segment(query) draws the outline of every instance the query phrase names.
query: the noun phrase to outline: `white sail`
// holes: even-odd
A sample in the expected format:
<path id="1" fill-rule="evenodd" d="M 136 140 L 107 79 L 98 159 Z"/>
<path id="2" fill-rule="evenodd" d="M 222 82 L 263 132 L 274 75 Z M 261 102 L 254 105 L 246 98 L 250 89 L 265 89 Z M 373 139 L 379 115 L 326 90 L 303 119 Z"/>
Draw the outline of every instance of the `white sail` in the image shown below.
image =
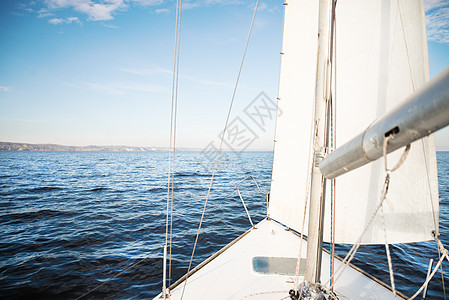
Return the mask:
<path id="1" fill-rule="evenodd" d="M 285 6 L 283 43 L 282 47 L 281 66 L 278 109 L 283 113 L 277 118 L 272 179 L 270 196 L 269 213 L 274 219 L 296 230 L 300 230 L 304 213 L 304 205 L 309 168 L 308 166 L 311 155 L 310 147 L 311 133 L 311 126 L 313 118 L 316 71 L 318 18 L 318 1 L 289 1 Z"/>
<path id="2" fill-rule="evenodd" d="M 336 61 L 336 130 L 337 146 L 343 144 L 369 126 L 374 120 L 393 108 L 427 81 L 429 76 L 423 1 L 372 1 L 346 0 L 337 2 Z M 291 62 L 302 61 L 293 82 L 281 83 L 279 92 L 280 98 L 279 106 L 284 114 L 278 119 L 270 207 L 270 217 L 301 232 L 307 182 L 310 130 L 313 110 L 312 106 L 314 85 L 317 30 L 316 26 L 296 26 L 292 23 L 300 23 L 304 20 L 288 18 L 291 12 L 304 14 L 305 6 L 313 6 L 304 2 L 296 2 L 286 5 L 285 23 L 297 34 L 286 32 L 284 38 L 284 55 L 281 67 L 281 79 L 293 67 Z M 423 140 L 413 143 L 408 158 L 400 169 L 392 174 L 389 193 L 384 208 L 387 241 L 391 243 L 414 242 L 432 239 L 432 231 L 438 223 L 438 198 L 435 147 L 432 136 Z M 379 198 L 385 176 L 383 159 L 337 178 L 336 194 L 335 229 L 337 243 L 354 243 L 368 222 L 379 202 Z M 384 243 L 385 239 L 381 217 L 377 216 L 364 238 L 362 243 Z M 307 22 L 317 24 L 318 7 L 308 7 Z M 324 239 L 329 242 L 330 205 L 327 200 Z M 389 166 L 394 165 L 401 153 L 389 154 Z M 292 138 L 299 136 L 297 145 L 290 145 L 285 132 Z M 314 51 L 303 51 L 306 40 Z M 294 93 L 284 89 L 295 89 Z M 312 70 L 305 70 L 308 64 Z M 297 55 L 301 58 L 290 58 Z"/>

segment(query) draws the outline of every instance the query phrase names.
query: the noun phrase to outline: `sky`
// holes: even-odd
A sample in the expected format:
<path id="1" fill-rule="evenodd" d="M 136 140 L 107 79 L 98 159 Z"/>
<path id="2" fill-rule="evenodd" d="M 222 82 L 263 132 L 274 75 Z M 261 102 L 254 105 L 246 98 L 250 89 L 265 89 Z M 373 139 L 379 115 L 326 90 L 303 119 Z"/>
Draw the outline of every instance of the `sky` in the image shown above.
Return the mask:
<path id="1" fill-rule="evenodd" d="M 68 145 L 116 145 L 168 147 L 169 141 L 176 0 L 0 0 L 0 141 L 31 143 L 50 143 Z M 248 31 L 255 1 L 251 0 L 184 0 L 182 15 L 177 140 L 177 146 L 202 149 L 217 146 L 224 124 Z M 247 113 L 254 103 L 269 103 L 276 100 L 278 89 L 282 23 L 282 0 L 264 0 L 260 4 L 230 121 L 248 125 L 253 134 L 247 149 L 272 150 L 274 126 L 274 113 L 265 124 L 249 121 Z M 425 0 L 431 78 L 449 66 L 449 1 Z M 436 134 L 437 150 L 449 150 L 449 127 Z"/>

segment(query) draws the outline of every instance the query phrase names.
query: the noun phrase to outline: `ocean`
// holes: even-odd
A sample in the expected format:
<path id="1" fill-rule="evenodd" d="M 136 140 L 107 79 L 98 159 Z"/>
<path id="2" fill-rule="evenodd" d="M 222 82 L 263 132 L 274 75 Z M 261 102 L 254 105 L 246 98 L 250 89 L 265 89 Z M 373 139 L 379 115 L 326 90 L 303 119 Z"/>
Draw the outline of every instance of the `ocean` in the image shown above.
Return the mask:
<path id="1" fill-rule="evenodd" d="M 151 298 L 160 293 L 162 284 L 162 249 L 165 239 L 165 221 L 167 196 L 168 152 L 0 152 L 0 297 L 6 299 L 74 299 L 78 298 L 127 299 Z M 193 264 L 199 263 L 250 228 L 250 224 L 234 187 L 241 180 L 253 175 L 263 192 L 269 192 L 272 161 L 272 152 L 225 152 L 219 165 Z M 175 157 L 176 165 L 174 195 L 172 270 L 172 283 L 186 272 L 210 179 L 213 160 L 201 152 L 177 151 Z M 412 295 L 425 279 L 430 258 L 439 260 L 434 241 L 391 247 L 397 289 L 408 296 Z M 440 239 L 449 248 L 449 152 L 437 152 L 440 201 Z M 385 282 L 390 282 L 384 246 L 362 246 L 352 263 Z M 264 197 L 250 179 L 242 183 L 239 187 L 254 223 L 261 221 L 267 215 Z M 429 299 L 444 299 L 441 275 L 439 271 L 432 280 L 427 293 Z M 449 262 L 444 262 L 444 286 L 449 292 Z M 338 245 L 336 252 L 343 256 L 348 247 Z"/>

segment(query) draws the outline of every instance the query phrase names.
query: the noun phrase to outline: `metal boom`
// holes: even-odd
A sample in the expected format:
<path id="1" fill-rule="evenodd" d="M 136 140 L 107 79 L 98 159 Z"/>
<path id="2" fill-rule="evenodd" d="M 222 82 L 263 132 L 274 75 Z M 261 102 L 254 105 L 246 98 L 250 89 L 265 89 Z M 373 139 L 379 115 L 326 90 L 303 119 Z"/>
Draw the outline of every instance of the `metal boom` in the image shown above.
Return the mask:
<path id="1" fill-rule="evenodd" d="M 388 148 L 388 153 L 392 152 L 449 125 L 449 68 L 447 68 L 418 91 L 412 95 L 402 104 L 376 121 L 363 132 L 350 141 L 340 147 L 335 151 L 321 161 L 319 167 L 322 174 L 328 179 L 332 179 L 345 173 L 360 167 L 383 156 L 383 144 L 384 138 L 392 134 L 395 136 L 389 141 Z"/>

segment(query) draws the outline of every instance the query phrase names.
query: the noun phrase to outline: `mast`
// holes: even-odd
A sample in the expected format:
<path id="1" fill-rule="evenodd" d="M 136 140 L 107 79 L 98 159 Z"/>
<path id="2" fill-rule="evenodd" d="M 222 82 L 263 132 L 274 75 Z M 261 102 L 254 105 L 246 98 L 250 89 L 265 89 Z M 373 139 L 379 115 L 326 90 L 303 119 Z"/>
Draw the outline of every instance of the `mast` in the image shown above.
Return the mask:
<path id="1" fill-rule="evenodd" d="M 314 159 L 312 171 L 308 232 L 307 255 L 308 262 L 306 267 L 305 276 L 306 281 L 313 288 L 320 283 L 324 216 L 324 207 L 325 201 L 326 181 L 319 168 L 319 163 L 325 155 L 328 144 L 328 129 L 329 123 L 327 119 L 330 96 L 331 74 L 331 65 L 330 61 L 331 53 L 331 33 L 330 24 L 333 24 L 333 17 L 334 5 L 330 6 L 330 0 L 320 0 L 319 5 L 318 46 L 316 77 L 315 96 L 314 137 Z"/>

